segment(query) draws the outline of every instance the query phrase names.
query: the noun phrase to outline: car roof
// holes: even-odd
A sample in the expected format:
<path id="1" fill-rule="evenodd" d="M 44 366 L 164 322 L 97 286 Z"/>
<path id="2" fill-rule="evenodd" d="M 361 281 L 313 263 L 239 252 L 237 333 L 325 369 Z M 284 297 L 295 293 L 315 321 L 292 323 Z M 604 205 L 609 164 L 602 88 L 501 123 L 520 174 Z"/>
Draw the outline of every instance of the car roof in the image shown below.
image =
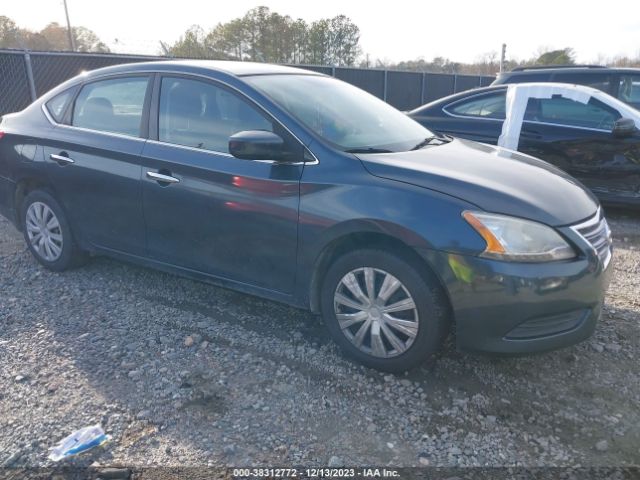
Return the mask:
<path id="1" fill-rule="evenodd" d="M 409 114 L 416 113 L 420 111 L 442 103 L 450 103 L 467 97 L 467 96 L 480 94 L 495 91 L 506 90 L 511 84 L 500 84 L 498 85 L 494 85 L 467 90 L 433 100 L 414 109 L 408 112 Z"/>
<path id="2" fill-rule="evenodd" d="M 584 74 L 621 73 L 640 73 L 640 68 L 624 67 L 610 67 L 599 65 L 536 65 L 538 66 L 522 67 L 517 67 L 508 72 L 503 72 L 499 75 L 503 76 L 520 75 L 534 73 L 538 73 L 542 74 L 547 73 L 552 73 L 567 72 Z"/>
<path id="3" fill-rule="evenodd" d="M 568 87 L 586 93 L 595 98 L 617 109 L 625 116 L 634 119 L 640 129 L 640 112 L 632 107 L 604 92 L 598 89 L 588 86 L 576 84 L 553 82 L 526 82 L 522 83 L 503 84 L 473 89 L 438 99 L 417 108 L 409 112 L 409 115 L 415 114 L 418 115 L 435 108 L 442 108 L 443 104 L 449 104 L 454 103 L 465 98 L 501 90 L 530 88 L 534 87 L 540 91 L 551 90 L 559 88 L 564 90 Z"/>
<path id="4" fill-rule="evenodd" d="M 508 88 L 537 87 L 544 89 L 553 87 L 570 85 L 579 90 L 587 92 L 593 95 L 599 95 L 605 93 L 592 87 L 576 84 L 571 84 L 556 82 L 525 82 L 523 83 L 503 84 L 493 85 L 485 87 L 475 88 L 440 98 L 416 108 L 408 113 L 418 113 L 423 110 L 427 110 L 437 105 L 445 103 L 452 103 L 465 98 L 494 91 L 507 90 Z"/>
<path id="5" fill-rule="evenodd" d="M 181 71 L 187 73 L 196 73 L 216 72 L 239 77 L 253 75 L 286 74 L 324 75 L 320 73 L 304 69 L 265 63 L 217 60 L 165 60 L 159 61 L 128 63 L 97 69 L 86 73 L 87 78 L 109 74 L 147 71 L 151 70 L 160 72 L 167 71 Z"/>

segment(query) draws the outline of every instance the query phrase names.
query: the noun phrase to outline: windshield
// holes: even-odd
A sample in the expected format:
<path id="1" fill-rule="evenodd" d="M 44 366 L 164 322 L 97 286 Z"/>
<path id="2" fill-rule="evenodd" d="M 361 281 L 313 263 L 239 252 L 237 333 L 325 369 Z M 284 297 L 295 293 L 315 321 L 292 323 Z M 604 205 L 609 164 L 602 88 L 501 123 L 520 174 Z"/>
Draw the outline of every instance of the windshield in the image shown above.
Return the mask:
<path id="1" fill-rule="evenodd" d="M 262 92 L 320 136 L 344 151 L 365 152 L 406 151 L 411 149 L 433 135 L 430 131 L 383 101 L 356 87 L 329 77 L 309 75 L 262 75 L 244 78 L 247 82 Z"/>

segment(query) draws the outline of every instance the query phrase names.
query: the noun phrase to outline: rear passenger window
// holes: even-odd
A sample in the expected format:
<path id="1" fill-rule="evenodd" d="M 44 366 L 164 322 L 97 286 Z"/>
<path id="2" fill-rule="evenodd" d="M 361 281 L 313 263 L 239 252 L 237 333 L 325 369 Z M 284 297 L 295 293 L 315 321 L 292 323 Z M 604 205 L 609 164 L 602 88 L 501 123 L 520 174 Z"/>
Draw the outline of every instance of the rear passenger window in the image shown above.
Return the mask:
<path id="1" fill-rule="evenodd" d="M 93 82 L 84 86 L 76 99 L 73 111 L 72 124 L 74 126 L 95 130 L 118 133 L 133 136 L 140 136 L 140 129 L 144 104 L 148 81 L 148 77 L 136 77 L 118 78 Z"/>
<path id="2" fill-rule="evenodd" d="M 621 75 L 619 80 L 618 97 L 620 100 L 637 108 L 640 107 L 640 75 Z"/>
<path id="3" fill-rule="evenodd" d="M 565 73 L 558 73 L 553 76 L 553 82 L 574 84 L 589 86 L 608 93 L 610 92 L 610 76 L 607 74 L 598 74 L 582 72 L 569 72 Z"/>
<path id="4" fill-rule="evenodd" d="M 253 106 L 228 90 L 206 82 L 182 78 L 164 77 L 161 84 L 159 116 L 159 141 L 219 152 L 228 153 L 228 142 L 230 136 L 240 131 L 251 130 L 259 130 L 274 131 L 273 123 L 269 120 Z"/>

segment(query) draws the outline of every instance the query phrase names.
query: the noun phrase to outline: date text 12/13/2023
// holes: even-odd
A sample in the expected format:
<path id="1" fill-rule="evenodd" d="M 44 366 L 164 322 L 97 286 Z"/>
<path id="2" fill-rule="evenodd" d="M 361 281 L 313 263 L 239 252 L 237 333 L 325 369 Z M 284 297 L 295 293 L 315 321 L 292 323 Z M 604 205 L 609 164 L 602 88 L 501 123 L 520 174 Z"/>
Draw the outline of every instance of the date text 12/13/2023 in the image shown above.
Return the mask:
<path id="1" fill-rule="evenodd" d="M 382 468 L 370 468 L 308 468 L 304 469 L 292 468 L 237 468 L 233 469 L 232 475 L 234 479 L 253 478 L 299 478 L 297 477 L 308 478 L 391 478 L 400 476 L 397 470 Z"/>

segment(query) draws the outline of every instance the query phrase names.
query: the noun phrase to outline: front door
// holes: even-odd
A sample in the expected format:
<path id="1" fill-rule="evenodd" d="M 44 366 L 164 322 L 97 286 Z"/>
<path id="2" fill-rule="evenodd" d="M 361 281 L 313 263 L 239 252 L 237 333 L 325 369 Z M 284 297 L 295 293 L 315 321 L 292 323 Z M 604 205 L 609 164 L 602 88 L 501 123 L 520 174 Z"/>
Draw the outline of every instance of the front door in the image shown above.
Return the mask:
<path id="1" fill-rule="evenodd" d="M 520 138 L 519 150 L 554 164 L 578 179 L 600 197 L 607 200 L 628 197 L 638 197 L 640 193 L 640 136 L 633 136 L 626 138 L 616 138 L 612 133 L 614 122 L 621 117 L 618 111 L 598 100 L 593 98 L 586 104 L 559 96 L 546 99 L 529 99 Z"/>
<path id="2" fill-rule="evenodd" d="M 158 261 L 188 269 L 284 293 L 290 293 L 293 289 L 296 261 L 299 194 L 299 182 L 303 167 L 303 148 L 273 120 L 240 95 L 216 83 L 192 78 L 165 76 L 160 82 L 157 97 L 157 140 L 151 140 L 145 145 L 143 155 L 143 199 L 147 236 L 148 255 Z M 284 137 L 288 148 L 299 151 L 300 162 L 281 164 L 264 161 L 240 160 L 228 154 L 228 140 L 232 134 L 245 130 L 270 130 Z"/>

